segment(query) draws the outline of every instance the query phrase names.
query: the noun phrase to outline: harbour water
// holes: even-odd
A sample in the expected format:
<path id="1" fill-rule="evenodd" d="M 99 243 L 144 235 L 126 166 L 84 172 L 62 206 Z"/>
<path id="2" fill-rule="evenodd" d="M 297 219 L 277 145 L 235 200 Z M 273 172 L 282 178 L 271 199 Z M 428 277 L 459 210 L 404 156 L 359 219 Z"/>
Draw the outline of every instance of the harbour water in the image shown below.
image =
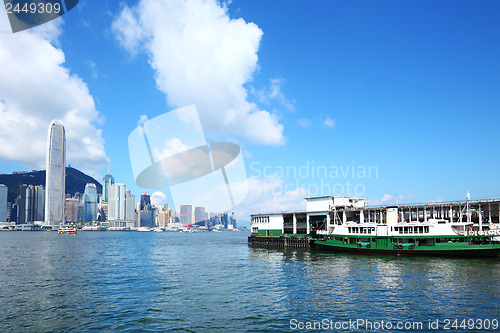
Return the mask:
<path id="1" fill-rule="evenodd" d="M 247 232 L 197 233 L 81 232 L 76 235 L 59 235 L 54 232 L 0 232 L 0 332 L 51 332 L 88 331 L 145 332 L 152 331 L 203 332 L 269 332 L 298 331 L 316 324 L 316 331 L 327 329 L 334 331 L 376 331 L 394 331 L 437 332 L 450 328 L 456 318 L 458 331 L 499 331 L 491 326 L 500 319 L 500 259 L 474 259 L 337 254 L 312 250 L 251 248 L 247 244 Z M 464 319 L 491 325 L 490 330 L 460 326 Z"/>

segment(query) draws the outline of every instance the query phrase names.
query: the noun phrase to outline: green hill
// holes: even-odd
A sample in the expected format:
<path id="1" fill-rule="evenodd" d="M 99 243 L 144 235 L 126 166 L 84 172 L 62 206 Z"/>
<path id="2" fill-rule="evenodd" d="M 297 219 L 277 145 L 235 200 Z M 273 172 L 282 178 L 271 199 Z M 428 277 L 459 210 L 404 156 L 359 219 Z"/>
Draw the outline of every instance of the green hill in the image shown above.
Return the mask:
<path id="1" fill-rule="evenodd" d="M 30 185 L 45 185 L 46 173 L 44 169 L 39 171 L 35 171 L 23 173 L 4 174 L 0 175 L 0 184 L 5 184 L 8 188 L 8 201 L 13 203 L 19 194 L 19 186 L 23 184 Z M 83 193 L 87 183 L 95 183 L 97 188 L 98 193 L 102 193 L 102 185 L 95 179 L 72 167 L 66 167 L 66 193 L 73 195 L 77 192 Z"/>

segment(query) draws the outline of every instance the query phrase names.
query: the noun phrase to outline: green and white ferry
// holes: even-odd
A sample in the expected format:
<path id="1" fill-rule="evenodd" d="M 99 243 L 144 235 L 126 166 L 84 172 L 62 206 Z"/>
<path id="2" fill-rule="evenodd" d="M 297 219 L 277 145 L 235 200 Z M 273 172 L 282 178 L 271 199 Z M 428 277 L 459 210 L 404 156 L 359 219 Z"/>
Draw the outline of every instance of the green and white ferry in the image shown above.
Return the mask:
<path id="1" fill-rule="evenodd" d="M 280 237 L 286 246 L 287 239 L 308 236 L 311 245 L 321 250 L 376 254 L 490 257 L 500 256 L 500 199 L 470 201 L 469 193 L 465 202 L 458 201 L 420 204 L 387 206 L 365 206 L 364 199 L 354 199 L 346 197 L 326 197 L 306 198 L 307 211 L 252 215 L 251 223 L 252 229 L 252 244 L 256 244 L 255 240 L 260 238 L 274 244 L 273 237 Z"/>

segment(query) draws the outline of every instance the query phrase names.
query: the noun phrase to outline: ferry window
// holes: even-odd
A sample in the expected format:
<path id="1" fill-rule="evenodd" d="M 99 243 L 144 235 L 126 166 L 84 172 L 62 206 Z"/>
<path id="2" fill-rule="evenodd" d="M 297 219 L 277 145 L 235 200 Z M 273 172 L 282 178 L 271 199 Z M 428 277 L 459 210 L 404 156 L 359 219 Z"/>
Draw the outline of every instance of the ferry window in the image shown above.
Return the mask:
<path id="1" fill-rule="evenodd" d="M 408 227 L 404 227 L 404 234 L 408 234 Z"/>
<path id="2" fill-rule="evenodd" d="M 451 242 L 451 238 L 437 238 L 436 241 L 438 243 L 446 243 Z"/>
<path id="3" fill-rule="evenodd" d="M 429 226 L 424 226 L 424 233 L 429 233 Z"/>
<path id="4" fill-rule="evenodd" d="M 433 246 L 435 245 L 434 240 L 433 238 L 420 238 L 416 240 L 416 244 L 420 246 Z"/>

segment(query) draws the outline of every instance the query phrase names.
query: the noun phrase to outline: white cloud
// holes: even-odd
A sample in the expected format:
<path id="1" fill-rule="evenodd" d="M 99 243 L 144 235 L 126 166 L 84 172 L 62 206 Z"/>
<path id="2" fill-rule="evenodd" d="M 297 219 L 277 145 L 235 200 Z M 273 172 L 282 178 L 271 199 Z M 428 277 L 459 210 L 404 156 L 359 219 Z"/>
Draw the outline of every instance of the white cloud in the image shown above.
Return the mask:
<path id="1" fill-rule="evenodd" d="M 203 126 L 208 135 L 219 136 L 229 134 L 245 137 L 254 142 L 272 145 L 284 144 L 283 127 L 276 115 L 262 109 L 247 100 L 248 93 L 244 85 L 250 82 L 257 67 L 258 53 L 262 32 L 254 23 L 247 23 L 242 19 L 229 19 L 225 3 L 221 6 L 214 0 L 175 1 L 171 0 L 141 0 L 136 7 L 124 7 L 113 23 L 112 28 L 120 44 L 133 55 L 142 50 L 149 56 L 150 63 L 156 74 L 157 88 L 166 94 L 168 103 L 175 107 L 196 104 Z M 279 96 L 279 89 L 273 92 Z"/>
<path id="2" fill-rule="evenodd" d="M 235 209 L 236 216 L 239 221 L 248 221 L 250 214 L 269 212 L 278 211 L 305 210 L 306 206 L 305 198 L 309 196 L 308 191 L 302 187 L 296 188 L 292 186 L 286 186 L 282 178 L 277 175 L 270 175 L 272 176 L 262 178 L 252 177 L 247 180 L 248 188 L 248 194 L 245 200 Z"/>
<path id="3" fill-rule="evenodd" d="M 329 128 L 334 127 L 335 125 L 335 119 L 334 121 L 331 117 L 327 116 L 326 116 L 323 121 L 323 125 Z"/>
<path id="4" fill-rule="evenodd" d="M 297 121 L 299 126 L 304 128 L 309 127 L 312 123 L 312 121 L 311 120 L 306 118 L 301 118 L 303 119 L 298 119 Z"/>
<path id="5" fill-rule="evenodd" d="M 101 131 L 96 126 L 102 119 L 95 107 L 94 99 L 90 94 L 86 83 L 63 66 L 65 59 L 63 51 L 57 47 L 57 38 L 61 32 L 61 24 L 60 19 L 43 25 L 43 34 L 36 29 L 14 34 L 0 34 L 0 63 L 4 64 L 0 69 L 0 158 L 19 162 L 29 168 L 45 169 L 45 148 L 49 124 L 54 119 L 59 119 L 65 124 L 67 139 L 67 162 L 97 177 L 97 170 L 109 161 L 104 149 L 104 142 Z M 0 27 L 8 25 L 6 16 L 0 16 Z"/>
<path id="6" fill-rule="evenodd" d="M 189 147 L 182 142 L 179 138 L 174 138 L 166 140 L 165 139 L 164 145 L 162 150 L 160 152 L 158 149 L 154 149 L 154 157 L 156 161 L 158 161 L 162 160 L 167 157 L 178 153 L 183 152 L 189 149 Z"/>
<path id="7" fill-rule="evenodd" d="M 277 101 L 279 105 L 284 107 L 287 111 L 295 111 L 295 100 L 290 100 L 286 98 L 281 89 L 282 84 L 284 83 L 284 79 L 279 78 L 275 78 L 270 80 L 270 85 L 266 88 L 259 91 L 252 89 L 253 93 L 257 95 L 259 101 L 269 106 L 273 101 Z"/>
<path id="8" fill-rule="evenodd" d="M 387 204 L 392 203 L 394 197 L 393 195 L 385 194 L 384 194 L 382 198 L 378 199 L 369 200 L 367 203 L 370 205 L 374 205 L 375 206 Z"/>
<path id="9" fill-rule="evenodd" d="M 381 199 L 373 199 L 367 200 L 367 205 L 373 206 L 384 205 L 400 203 L 402 203 L 408 199 L 413 197 L 413 193 L 410 193 L 406 194 L 402 194 L 404 195 L 399 194 L 396 196 L 388 194 L 384 194 Z"/>
<path id="10" fill-rule="evenodd" d="M 156 206 L 161 205 L 162 205 L 167 201 L 167 197 L 166 194 L 160 191 L 155 191 L 150 197 L 152 205 Z"/>

